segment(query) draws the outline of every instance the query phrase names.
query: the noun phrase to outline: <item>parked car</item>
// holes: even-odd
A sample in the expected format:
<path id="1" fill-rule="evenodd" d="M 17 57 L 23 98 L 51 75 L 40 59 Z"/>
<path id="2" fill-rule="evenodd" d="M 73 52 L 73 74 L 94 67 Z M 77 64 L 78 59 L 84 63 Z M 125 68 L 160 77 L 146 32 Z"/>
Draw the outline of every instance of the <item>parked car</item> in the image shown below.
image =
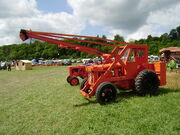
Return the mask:
<path id="1" fill-rule="evenodd" d="M 37 59 L 33 59 L 31 60 L 32 64 L 33 65 L 38 65 L 38 60 Z"/>
<path id="2" fill-rule="evenodd" d="M 150 55 L 152 56 L 148 56 L 148 61 L 159 61 L 159 57 L 157 56 Z"/>
<path id="3" fill-rule="evenodd" d="M 82 60 L 81 59 L 77 59 L 76 63 L 77 62 L 78 63 L 82 63 Z"/>
<path id="4" fill-rule="evenodd" d="M 6 70 L 7 69 L 7 65 L 6 62 L 1 62 L 0 66 L 0 70 Z"/>
<path id="5" fill-rule="evenodd" d="M 72 65 L 72 62 L 70 60 L 66 59 L 64 59 L 62 63 L 62 65 Z"/>
<path id="6" fill-rule="evenodd" d="M 76 60 L 71 60 L 72 63 L 76 63 Z"/>

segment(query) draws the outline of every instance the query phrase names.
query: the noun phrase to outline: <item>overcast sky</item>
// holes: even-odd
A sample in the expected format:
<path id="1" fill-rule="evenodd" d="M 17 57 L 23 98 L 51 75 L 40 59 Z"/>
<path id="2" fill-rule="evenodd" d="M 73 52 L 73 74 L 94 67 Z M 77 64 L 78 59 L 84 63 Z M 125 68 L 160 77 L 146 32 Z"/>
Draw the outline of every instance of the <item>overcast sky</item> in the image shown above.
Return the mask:
<path id="1" fill-rule="evenodd" d="M 157 36 L 169 31 L 174 28 L 180 25 L 180 0 L 0 0 L 0 45 L 5 45 L 23 42 L 19 38 L 19 33 L 20 29 L 29 29 L 37 31 L 51 32 L 60 33 L 69 33 L 76 34 L 93 36 L 105 34 L 108 38 L 112 38 L 115 34 L 119 34 L 125 37 L 126 41 L 131 40 L 143 38 L 150 34 L 154 36 Z"/>

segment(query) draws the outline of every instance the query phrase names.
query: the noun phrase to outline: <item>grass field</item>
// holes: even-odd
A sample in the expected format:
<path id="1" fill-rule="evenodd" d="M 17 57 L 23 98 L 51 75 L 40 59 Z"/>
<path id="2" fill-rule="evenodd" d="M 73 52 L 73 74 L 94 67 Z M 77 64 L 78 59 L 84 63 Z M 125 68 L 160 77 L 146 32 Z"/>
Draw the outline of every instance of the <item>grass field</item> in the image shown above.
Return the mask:
<path id="1" fill-rule="evenodd" d="M 73 87 L 66 83 L 67 67 L 37 67 L 30 71 L 0 71 L 0 135 L 96 135 L 94 134 L 103 135 L 180 135 L 180 74 L 175 72 L 167 72 L 167 79 L 168 83 L 166 87 L 162 87 L 158 90 L 158 94 L 155 96 L 140 97 L 131 92 L 122 92 L 118 94 L 117 102 L 108 105 L 102 106 L 97 103 L 94 98 L 89 101 L 79 94 L 79 86 Z"/>

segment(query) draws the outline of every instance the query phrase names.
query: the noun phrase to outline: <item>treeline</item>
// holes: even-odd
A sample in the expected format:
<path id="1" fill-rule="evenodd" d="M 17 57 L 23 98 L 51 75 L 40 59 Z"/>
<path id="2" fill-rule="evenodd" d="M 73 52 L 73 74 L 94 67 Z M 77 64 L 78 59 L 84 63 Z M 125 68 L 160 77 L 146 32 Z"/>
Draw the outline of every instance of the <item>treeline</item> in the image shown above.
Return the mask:
<path id="1" fill-rule="evenodd" d="M 58 48 L 57 45 L 36 40 L 32 42 L 28 44 L 28 43 L 17 44 L 2 46 L 0 48 L 0 61 L 16 60 L 25 59 L 30 59 L 28 60 L 41 58 L 48 59 L 55 59 L 74 58 L 83 58 L 94 57 L 94 55 L 74 50 L 68 49 Z M 81 44 L 81 45 L 90 47 L 103 50 L 104 52 L 111 50 L 111 47 L 107 46 L 105 46 L 89 43 L 72 41 L 70 40 L 66 40 L 64 41 L 71 42 Z M 115 40 L 124 42 L 124 38 L 123 37 L 119 35 L 115 35 L 114 38 Z M 102 42 L 106 42 L 105 41 L 93 39 L 89 39 L 87 38 L 83 40 Z M 106 39 L 106 36 L 104 35 L 101 37 Z M 98 35 L 97 37 L 99 37 Z"/>
<path id="2" fill-rule="evenodd" d="M 35 58 L 54 59 L 74 58 L 78 58 L 93 57 L 93 55 L 78 51 L 67 49 L 58 48 L 57 45 L 39 41 L 35 41 L 30 44 L 26 43 L 9 45 L 3 46 L 0 47 L 0 61 L 11 60 L 28 59 L 30 60 Z M 172 29 L 169 33 L 165 33 L 163 34 L 159 37 L 154 37 L 150 35 L 145 39 L 142 39 L 133 41 L 133 43 L 140 44 L 147 44 L 149 48 L 149 54 L 157 55 L 159 54 L 159 50 L 166 47 L 175 46 L 180 47 L 180 27 L 179 25 L 176 29 Z M 78 42 L 80 44 L 86 46 L 92 47 L 103 50 L 104 51 L 109 51 L 112 49 L 111 47 L 93 44 L 81 42 L 82 43 Z M 120 41 L 124 41 L 123 37 L 119 35 L 114 35 L 114 40 Z M 87 40 L 102 42 L 106 42 L 107 41 L 103 41 L 92 39 L 84 39 Z M 104 36 L 103 34 L 102 38 L 106 38 L 105 34 Z M 67 42 L 71 42 L 73 41 L 69 41 Z M 76 43 L 75 41 L 72 42 Z"/>
<path id="3" fill-rule="evenodd" d="M 176 29 L 172 29 L 169 33 L 165 33 L 160 36 L 161 37 L 156 37 L 156 36 L 154 37 L 150 35 L 148 35 L 146 39 L 135 40 L 134 42 L 137 44 L 147 44 L 149 49 L 149 54 L 156 55 L 160 54 L 159 53 L 159 50 L 163 48 L 174 46 L 172 47 L 180 47 L 180 27 L 179 25 Z"/>

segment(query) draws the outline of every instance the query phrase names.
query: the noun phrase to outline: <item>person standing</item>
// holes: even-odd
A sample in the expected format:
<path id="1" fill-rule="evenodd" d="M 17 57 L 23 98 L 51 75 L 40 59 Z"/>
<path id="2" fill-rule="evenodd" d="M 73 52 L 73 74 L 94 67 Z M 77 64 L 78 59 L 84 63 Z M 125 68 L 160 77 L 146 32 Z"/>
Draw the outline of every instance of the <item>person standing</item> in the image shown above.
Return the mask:
<path id="1" fill-rule="evenodd" d="M 8 62 L 7 65 L 7 70 L 10 71 L 11 71 L 11 62 Z"/>

